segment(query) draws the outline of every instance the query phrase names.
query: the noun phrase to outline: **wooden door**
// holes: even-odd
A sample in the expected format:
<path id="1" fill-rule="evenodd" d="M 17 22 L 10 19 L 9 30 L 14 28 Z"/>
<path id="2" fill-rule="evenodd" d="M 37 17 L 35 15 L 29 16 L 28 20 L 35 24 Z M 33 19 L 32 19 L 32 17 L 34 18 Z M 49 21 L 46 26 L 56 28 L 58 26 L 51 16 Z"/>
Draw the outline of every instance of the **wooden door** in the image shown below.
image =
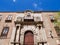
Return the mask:
<path id="1" fill-rule="evenodd" d="M 24 45 L 34 45 L 34 36 L 32 32 L 26 32 L 24 38 Z"/>

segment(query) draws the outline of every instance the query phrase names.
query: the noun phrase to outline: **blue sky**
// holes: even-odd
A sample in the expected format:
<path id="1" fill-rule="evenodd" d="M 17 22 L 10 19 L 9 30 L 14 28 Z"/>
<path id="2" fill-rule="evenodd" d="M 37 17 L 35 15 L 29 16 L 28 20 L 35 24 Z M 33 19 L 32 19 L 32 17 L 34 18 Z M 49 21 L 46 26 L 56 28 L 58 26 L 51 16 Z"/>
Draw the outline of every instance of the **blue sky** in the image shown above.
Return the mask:
<path id="1" fill-rule="evenodd" d="M 0 0 L 0 11 L 15 11 L 13 12 L 20 11 L 30 10 L 37 11 L 60 11 L 60 0 Z"/>

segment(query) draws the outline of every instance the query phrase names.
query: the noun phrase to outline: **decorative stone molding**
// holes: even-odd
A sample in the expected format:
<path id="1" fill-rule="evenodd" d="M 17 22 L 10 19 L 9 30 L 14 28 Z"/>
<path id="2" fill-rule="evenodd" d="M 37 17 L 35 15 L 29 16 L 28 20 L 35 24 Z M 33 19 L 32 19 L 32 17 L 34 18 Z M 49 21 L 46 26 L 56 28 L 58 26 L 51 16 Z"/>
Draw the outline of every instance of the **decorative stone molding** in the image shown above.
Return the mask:
<path id="1" fill-rule="evenodd" d="M 35 28 L 35 26 L 26 26 L 28 25 L 24 26 L 22 30 L 21 31 L 20 41 L 21 45 L 23 45 L 24 37 L 24 33 L 27 31 L 32 31 L 34 35 L 34 44 L 37 45 L 37 38 L 36 33 L 37 35 Z"/>

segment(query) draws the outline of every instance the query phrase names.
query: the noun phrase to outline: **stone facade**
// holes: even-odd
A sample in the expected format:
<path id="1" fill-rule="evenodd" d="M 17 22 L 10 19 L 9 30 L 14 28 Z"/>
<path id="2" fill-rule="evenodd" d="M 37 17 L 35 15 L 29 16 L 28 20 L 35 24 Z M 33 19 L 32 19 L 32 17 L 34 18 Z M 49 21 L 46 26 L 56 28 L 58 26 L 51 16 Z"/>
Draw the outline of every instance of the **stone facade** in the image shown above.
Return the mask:
<path id="1" fill-rule="evenodd" d="M 24 36 L 26 31 L 30 31 L 33 32 L 34 38 L 34 45 L 58 45 L 59 40 L 58 42 L 57 39 L 58 41 L 58 37 L 54 28 L 53 22 L 51 22 L 50 15 L 55 16 L 53 15 L 57 15 L 57 13 L 55 12 L 34 12 L 30 11 L 27 11 L 23 12 L 0 12 L 1 17 L 2 17 L 0 21 L 0 45 L 24 45 Z M 1 35 L 3 31 L 4 26 L 5 27 L 9 27 L 9 30 L 6 37 L 3 35 L 2 37 Z M 8 20 L 8 18 L 9 14 L 10 16 Z M 11 17 L 12 19 L 13 20 L 10 19 Z"/>

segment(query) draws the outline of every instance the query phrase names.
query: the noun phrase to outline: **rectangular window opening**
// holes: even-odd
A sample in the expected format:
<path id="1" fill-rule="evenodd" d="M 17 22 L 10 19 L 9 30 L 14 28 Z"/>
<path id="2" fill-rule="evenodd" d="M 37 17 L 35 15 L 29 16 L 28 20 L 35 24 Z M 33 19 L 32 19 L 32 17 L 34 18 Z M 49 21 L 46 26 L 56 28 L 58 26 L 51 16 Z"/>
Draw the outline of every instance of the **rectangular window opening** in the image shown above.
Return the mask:
<path id="1" fill-rule="evenodd" d="M 2 38 L 7 37 L 9 29 L 9 27 L 4 27 L 1 33 L 0 37 L 4 37 Z"/>

